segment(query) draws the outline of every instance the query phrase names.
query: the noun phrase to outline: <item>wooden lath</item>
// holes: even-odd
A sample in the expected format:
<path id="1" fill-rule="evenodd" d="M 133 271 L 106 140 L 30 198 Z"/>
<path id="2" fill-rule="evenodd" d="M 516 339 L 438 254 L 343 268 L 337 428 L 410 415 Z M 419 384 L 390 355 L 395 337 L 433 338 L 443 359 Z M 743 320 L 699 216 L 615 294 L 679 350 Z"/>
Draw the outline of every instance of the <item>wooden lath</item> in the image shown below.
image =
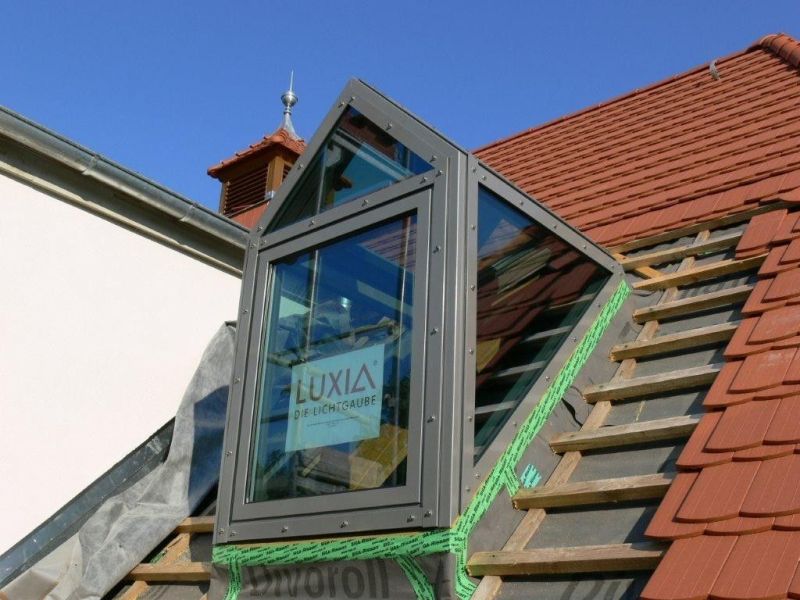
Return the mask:
<path id="1" fill-rule="evenodd" d="M 634 311 L 634 320 L 638 323 L 642 323 L 686 316 L 714 308 L 739 304 L 745 301 L 753 289 L 753 284 L 743 284 L 735 287 L 672 301 L 650 307 L 641 308 Z"/>
<path id="2" fill-rule="evenodd" d="M 732 337 L 739 325 L 739 321 L 732 321 L 661 336 L 645 341 L 636 341 L 615 345 L 612 349 L 610 355 L 612 361 L 620 361 L 627 358 L 638 358 L 669 353 L 681 350 L 701 347 L 726 341 Z"/>
<path id="3" fill-rule="evenodd" d="M 176 529 L 176 533 L 213 533 L 214 527 L 214 521 L 215 517 L 212 515 L 207 516 L 189 517 L 181 522 Z"/>
<path id="4" fill-rule="evenodd" d="M 553 450 L 558 453 L 595 450 L 650 443 L 659 441 L 684 439 L 689 437 L 699 422 L 701 415 L 688 415 L 647 421 L 636 422 L 628 424 L 604 427 L 595 431 L 586 432 L 582 431 L 562 433 L 551 439 L 550 445 Z"/>
<path id="5" fill-rule="evenodd" d="M 549 549 L 487 552 L 478 552 L 471 557 L 467 566 L 469 574 L 473 576 L 514 576 L 555 575 L 623 571 L 654 570 L 665 553 L 666 545 L 646 542 L 636 543 L 556 548 Z"/>
<path id="6" fill-rule="evenodd" d="M 136 567 L 128 574 L 127 579 L 152 583 L 172 582 L 181 583 L 194 583 L 210 581 L 211 571 L 209 563 L 193 562 L 180 562 L 182 563 L 170 564 L 157 563 L 151 564 L 141 564 Z"/>
<path id="7" fill-rule="evenodd" d="M 620 262 L 626 271 L 633 271 L 639 268 L 644 267 L 663 264 L 691 256 L 697 256 L 727 249 L 736 246 L 741 238 L 742 232 L 734 232 L 699 243 L 683 245 L 679 247 L 666 249 L 633 257 L 623 257 Z"/>
<path id="8" fill-rule="evenodd" d="M 209 581 L 211 574 L 210 566 L 206 563 L 184 560 L 189 554 L 191 535 L 196 534 L 207 534 L 213 532 L 214 524 L 214 516 L 187 517 L 175 529 L 175 536 L 167 545 L 156 562 L 150 563 L 142 563 L 129 572 L 125 579 L 133 582 L 120 598 L 120 600 L 139 600 L 148 590 L 152 584 L 171 583 L 200 583 Z"/>
<path id="9" fill-rule="evenodd" d="M 511 498 L 516 509 L 549 508 L 599 504 L 614 502 L 660 498 L 666 493 L 672 479 L 664 474 L 654 474 L 599 480 L 566 483 L 556 486 L 550 485 L 527 490 L 521 490 Z"/>
<path id="10" fill-rule="evenodd" d="M 625 381 L 611 382 L 588 387 L 583 392 L 585 400 L 591 404 L 602 400 L 611 401 L 621 401 L 641 396 L 690 389 L 712 383 L 722 367 L 722 363 L 706 365 L 641 377 Z"/>
<path id="11" fill-rule="evenodd" d="M 668 274 L 637 282 L 632 286 L 638 290 L 657 290 L 697 283 L 728 275 L 740 273 L 751 270 L 760 266 L 766 258 L 766 253 L 758 256 L 742 259 L 728 259 L 682 271 Z"/>

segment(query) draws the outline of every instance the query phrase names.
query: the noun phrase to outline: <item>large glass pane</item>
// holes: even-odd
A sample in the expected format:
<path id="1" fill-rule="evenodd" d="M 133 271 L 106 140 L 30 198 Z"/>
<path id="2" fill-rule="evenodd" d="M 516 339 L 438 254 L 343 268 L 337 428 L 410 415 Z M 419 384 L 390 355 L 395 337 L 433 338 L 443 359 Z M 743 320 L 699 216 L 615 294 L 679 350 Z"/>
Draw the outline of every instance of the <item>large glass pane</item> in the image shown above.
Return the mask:
<path id="1" fill-rule="evenodd" d="M 576 324 L 610 274 L 584 255 L 485 188 L 479 191 L 478 248 L 477 358 L 474 462 L 478 460 Z"/>
<path id="2" fill-rule="evenodd" d="M 249 502 L 290 498 L 405 485 L 408 444 L 412 317 L 416 234 L 416 215 L 406 215 L 321 247 L 284 259 L 273 265 L 273 280 L 256 413 L 247 498 Z"/>
<path id="3" fill-rule="evenodd" d="M 311 162 L 303 179 L 285 203 L 281 212 L 270 226 L 270 230 L 278 229 L 345 203 L 431 169 L 432 166 L 350 106 L 342 116 L 320 151 Z"/>

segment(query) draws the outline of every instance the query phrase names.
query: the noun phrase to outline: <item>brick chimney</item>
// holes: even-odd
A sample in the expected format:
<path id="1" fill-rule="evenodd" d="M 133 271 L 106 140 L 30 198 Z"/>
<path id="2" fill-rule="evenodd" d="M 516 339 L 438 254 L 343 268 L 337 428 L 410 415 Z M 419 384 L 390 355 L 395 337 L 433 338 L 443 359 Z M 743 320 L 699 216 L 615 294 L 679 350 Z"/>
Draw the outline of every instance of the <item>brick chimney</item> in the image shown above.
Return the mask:
<path id="1" fill-rule="evenodd" d="M 284 107 L 283 121 L 277 130 L 229 158 L 208 169 L 208 174 L 222 183 L 219 212 L 251 229 L 256 225 L 267 206 L 274 192 L 280 185 L 291 167 L 305 148 L 305 143 L 295 132 L 291 119 L 291 112 L 298 99 L 291 88 L 281 96 Z"/>

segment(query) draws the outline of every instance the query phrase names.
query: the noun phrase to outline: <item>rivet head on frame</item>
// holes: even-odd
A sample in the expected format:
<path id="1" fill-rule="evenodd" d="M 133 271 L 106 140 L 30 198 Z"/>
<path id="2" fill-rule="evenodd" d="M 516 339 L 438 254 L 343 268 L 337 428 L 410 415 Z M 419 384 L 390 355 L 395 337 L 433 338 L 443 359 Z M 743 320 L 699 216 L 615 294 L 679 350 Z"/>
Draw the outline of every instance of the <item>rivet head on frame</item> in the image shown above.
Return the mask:
<path id="1" fill-rule="evenodd" d="M 434 162 L 436 161 L 438 157 L 436 155 L 432 155 L 430 159 L 430 162 Z"/>
<path id="2" fill-rule="evenodd" d="M 469 354 L 472 355 L 474 354 L 474 350 L 473 348 L 469 348 L 468 351 Z"/>
<path id="3" fill-rule="evenodd" d="M 258 226 L 257 229 L 257 231 L 263 231 L 264 229 L 264 227 L 262 226 Z"/>
<path id="4" fill-rule="evenodd" d="M 236 377 L 233 382 L 237 384 L 241 382 L 241 378 L 240 377 Z"/>
<path id="5" fill-rule="evenodd" d="M 478 472 L 474 473 L 474 477 L 477 479 L 481 478 L 480 477 L 480 473 L 476 473 Z"/>
<path id="6" fill-rule="evenodd" d="M 439 169 L 438 171 L 437 169 L 436 176 L 441 176 L 443 174 L 443 170 Z"/>
<path id="7" fill-rule="evenodd" d="M 420 183 L 426 183 L 428 181 L 428 177 L 424 176 L 421 179 Z"/>
<path id="8" fill-rule="evenodd" d="M 281 532 L 284 533 L 288 532 L 289 528 L 289 527 L 285 525 L 281 527 Z"/>
<path id="9" fill-rule="evenodd" d="M 256 247 L 255 243 L 250 243 L 249 247 L 252 249 Z"/>
<path id="10" fill-rule="evenodd" d="M 470 492 L 471 491 L 471 487 L 470 486 L 466 486 L 465 489 L 466 492 Z"/>
<path id="11" fill-rule="evenodd" d="M 413 515 L 408 515 L 407 518 L 407 522 L 410 522 L 408 523 L 415 521 L 415 516 Z"/>
<path id="12" fill-rule="evenodd" d="M 364 199 L 362 202 L 362 206 L 365 206 L 369 205 L 369 201 L 368 199 Z"/>
<path id="13" fill-rule="evenodd" d="M 431 329 L 431 335 L 435 335 L 436 334 L 439 332 L 439 328 L 437 327 L 435 327 Z"/>
<path id="14" fill-rule="evenodd" d="M 219 535 L 223 535 L 225 532 L 225 530 L 223 529 L 219 529 L 218 532 Z"/>
<path id="15" fill-rule="evenodd" d="M 309 227 L 313 227 L 315 225 L 315 221 L 313 220 L 312 219 L 309 223 Z"/>
<path id="16" fill-rule="evenodd" d="M 232 455 L 232 451 L 231 450 L 227 450 L 226 452 L 226 456 L 230 456 Z"/>
<path id="17" fill-rule="evenodd" d="M 484 174 L 482 177 L 481 175 L 481 180 L 484 181 L 486 181 L 487 178 Z"/>
<path id="18" fill-rule="evenodd" d="M 433 253 L 436 253 L 440 251 L 441 250 L 441 246 L 439 245 L 435 245 L 433 249 Z"/>
<path id="19" fill-rule="evenodd" d="M 436 416 L 434 415 L 430 415 L 427 420 L 430 423 L 432 423 L 436 421 Z"/>
<path id="20" fill-rule="evenodd" d="M 470 289 L 471 291 L 475 291 L 476 287 L 473 283 L 471 286 L 470 284 Z"/>
<path id="21" fill-rule="evenodd" d="M 432 512 L 431 510 L 428 510 L 424 512 L 424 517 L 431 517 L 433 513 Z"/>
<path id="22" fill-rule="evenodd" d="M 298 169 L 303 169 L 305 165 L 303 163 L 299 163 L 298 165 Z"/>
<path id="23" fill-rule="evenodd" d="M 471 230 L 476 230 L 476 225 L 474 224 L 473 223 L 470 227 Z"/>
<path id="24" fill-rule="evenodd" d="M 473 420 L 473 416 L 472 415 L 468 415 L 467 417 L 467 421 L 470 422 Z"/>
<path id="25" fill-rule="evenodd" d="M 237 531 L 233 530 L 230 532 L 230 536 L 233 537 L 237 536 Z"/>
<path id="26" fill-rule="evenodd" d="M 249 310 L 248 312 L 248 309 L 245 309 L 241 312 L 244 314 L 248 314 Z"/>
<path id="27" fill-rule="evenodd" d="M 387 131 L 388 130 L 392 128 L 394 123 L 388 122 L 386 126 Z"/>
<path id="28" fill-rule="evenodd" d="M 340 524 L 340 528 L 345 528 L 349 525 L 348 521 L 342 521 Z"/>
<path id="29" fill-rule="evenodd" d="M 517 427 L 518 425 L 518 423 L 517 422 L 513 422 L 512 425 L 513 427 Z"/>

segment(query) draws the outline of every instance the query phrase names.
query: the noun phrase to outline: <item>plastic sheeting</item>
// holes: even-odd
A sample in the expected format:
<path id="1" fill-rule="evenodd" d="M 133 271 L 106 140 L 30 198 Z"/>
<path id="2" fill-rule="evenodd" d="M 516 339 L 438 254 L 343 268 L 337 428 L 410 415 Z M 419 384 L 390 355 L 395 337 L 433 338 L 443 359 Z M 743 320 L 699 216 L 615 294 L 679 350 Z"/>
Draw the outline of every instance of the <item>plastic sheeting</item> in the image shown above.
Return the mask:
<path id="1" fill-rule="evenodd" d="M 216 484 L 218 477 L 229 384 L 233 366 L 235 326 L 227 323 L 219 329 L 206 349 L 179 406 L 169 452 L 165 461 L 125 491 L 108 499 L 75 535 L 1 591 L 10 600 L 99 600 L 166 538 L 185 517 L 189 516 Z"/>

